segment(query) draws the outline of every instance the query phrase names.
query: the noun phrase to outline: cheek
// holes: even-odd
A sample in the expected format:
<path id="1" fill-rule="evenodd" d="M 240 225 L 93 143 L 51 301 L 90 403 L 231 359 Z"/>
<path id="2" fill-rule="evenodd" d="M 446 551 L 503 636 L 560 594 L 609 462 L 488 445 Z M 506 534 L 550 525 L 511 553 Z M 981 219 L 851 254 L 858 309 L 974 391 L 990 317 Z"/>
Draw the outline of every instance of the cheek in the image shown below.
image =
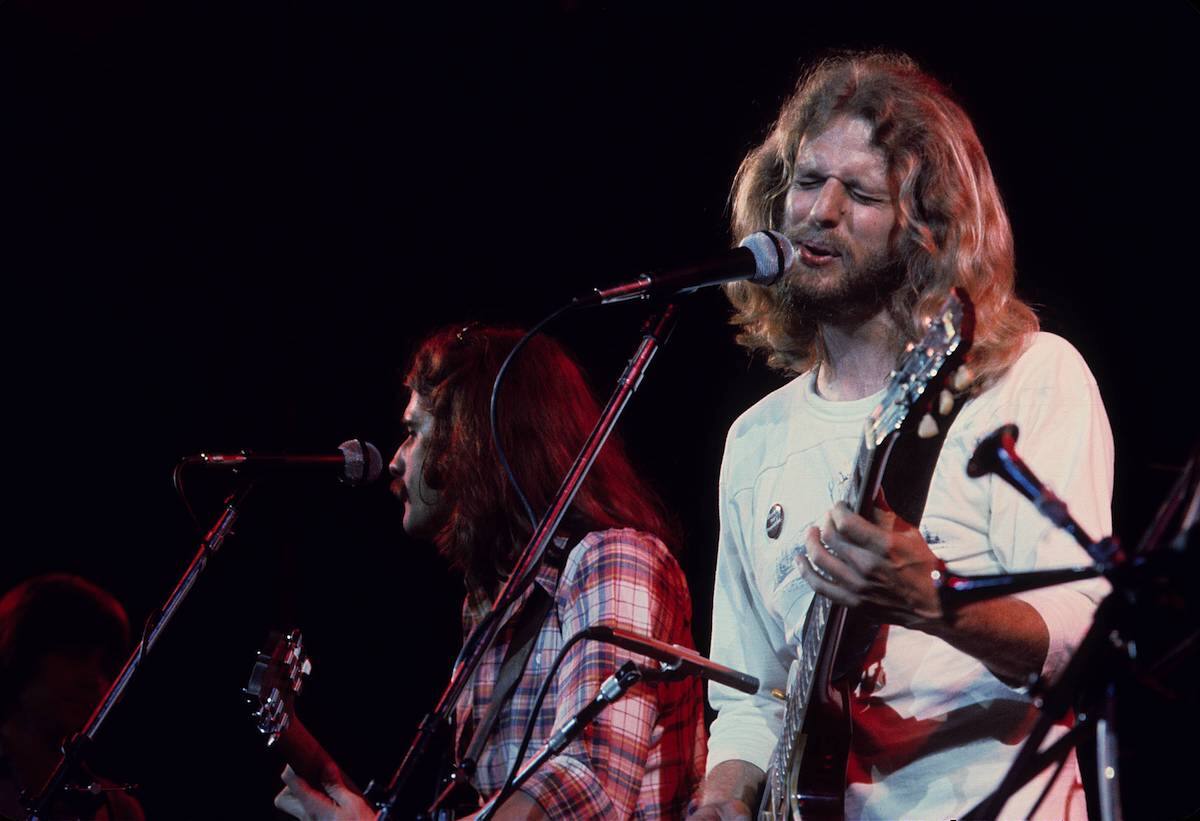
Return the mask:
<path id="1" fill-rule="evenodd" d="M 417 448 L 410 454 L 411 458 L 406 463 L 406 480 L 410 493 L 418 497 L 423 504 L 437 497 L 437 491 L 431 488 L 427 479 L 429 468 L 427 461 L 427 455 L 423 448 Z"/>
<path id="2" fill-rule="evenodd" d="M 412 450 L 410 457 L 406 462 L 406 470 L 413 481 L 417 483 L 423 483 L 423 478 L 425 467 L 426 458 L 423 448 L 417 447 Z"/>
<path id="3" fill-rule="evenodd" d="M 870 215 L 870 224 L 873 235 L 883 242 L 889 242 L 897 223 L 894 211 L 882 212 L 876 211 Z"/>
<path id="4" fill-rule="evenodd" d="M 894 217 L 876 212 L 867 212 L 857 211 L 854 215 L 852 224 L 848 226 L 848 234 L 852 244 L 857 249 L 851 253 L 856 257 L 871 256 L 888 253 L 892 246 L 892 235 L 895 222 Z"/>
<path id="5" fill-rule="evenodd" d="M 783 222 L 785 228 L 792 227 L 802 221 L 804 216 L 811 208 L 811 202 L 806 203 L 804 196 L 792 190 L 785 195 L 783 207 Z"/>

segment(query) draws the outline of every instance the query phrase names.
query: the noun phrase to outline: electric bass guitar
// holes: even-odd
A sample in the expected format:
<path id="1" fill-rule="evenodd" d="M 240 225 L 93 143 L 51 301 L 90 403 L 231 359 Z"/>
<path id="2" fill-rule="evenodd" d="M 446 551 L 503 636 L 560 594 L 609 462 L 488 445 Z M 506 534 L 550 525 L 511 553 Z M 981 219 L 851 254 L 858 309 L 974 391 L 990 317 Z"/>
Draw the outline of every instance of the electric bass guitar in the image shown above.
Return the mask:
<path id="1" fill-rule="evenodd" d="M 878 405 L 867 419 L 844 500 L 853 511 L 868 518 L 881 486 L 890 507 L 904 520 L 919 526 L 934 466 L 947 429 L 971 380 L 961 362 L 972 342 L 974 323 L 972 304 L 964 291 L 955 288 L 929 323 L 922 341 L 908 346 Z M 850 691 L 860 674 L 864 657 L 879 628 L 848 617 L 847 609 L 818 594 L 814 598 L 803 628 L 798 664 L 787 694 L 783 729 L 769 766 L 758 818 L 773 821 L 785 819 L 842 819 L 851 726 L 849 710 Z M 896 455 L 894 469 L 888 463 Z"/>

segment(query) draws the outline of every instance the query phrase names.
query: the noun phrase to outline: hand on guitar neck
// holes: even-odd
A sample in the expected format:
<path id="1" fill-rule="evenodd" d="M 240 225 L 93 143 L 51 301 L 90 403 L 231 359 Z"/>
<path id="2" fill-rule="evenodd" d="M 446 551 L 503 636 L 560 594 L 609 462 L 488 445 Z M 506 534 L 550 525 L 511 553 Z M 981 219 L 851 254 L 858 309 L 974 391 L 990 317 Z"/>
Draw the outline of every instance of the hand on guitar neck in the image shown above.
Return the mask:
<path id="1" fill-rule="evenodd" d="M 353 783 L 301 722 L 294 715 L 275 746 L 287 763 L 281 777 L 285 785 L 273 802 L 277 808 L 293 817 L 307 821 L 358 821 L 375 818 L 376 812 L 365 800 Z"/>
<path id="2" fill-rule="evenodd" d="M 326 776 L 333 776 L 333 780 L 322 781 L 319 787 L 299 775 L 290 765 L 285 768 L 281 776 L 285 786 L 275 798 L 274 803 L 278 809 L 302 821 L 360 821 L 376 818 L 376 810 L 342 777 L 339 769 L 329 760 L 334 770 L 325 770 Z"/>

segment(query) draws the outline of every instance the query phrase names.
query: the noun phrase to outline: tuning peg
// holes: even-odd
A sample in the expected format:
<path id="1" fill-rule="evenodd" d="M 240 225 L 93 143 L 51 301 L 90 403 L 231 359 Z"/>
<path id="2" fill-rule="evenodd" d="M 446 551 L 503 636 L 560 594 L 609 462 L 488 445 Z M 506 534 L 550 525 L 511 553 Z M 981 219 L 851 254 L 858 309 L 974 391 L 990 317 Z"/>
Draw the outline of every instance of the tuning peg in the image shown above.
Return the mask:
<path id="1" fill-rule="evenodd" d="M 963 391 L 969 386 L 974 376 L 966 365 L 961 365 L 954 373 L 951 380 L 952 386 L 955 391 Z"/>
<path id="2" fill-rule="evenodd" d="M 938 435 L 939 431 L 937 424 L 931 414 L 926 413 L 920 421 L 917 431 L 918 437 L 924 439 L 929 439 Z"/>
<path id="3" fill-rule="evenodd" d="M 938 410 L 939 415 L 946 416 L 953 410 L 954 404 L 954 396 L 948 389 L 942 389 L 939 395 Z"/>

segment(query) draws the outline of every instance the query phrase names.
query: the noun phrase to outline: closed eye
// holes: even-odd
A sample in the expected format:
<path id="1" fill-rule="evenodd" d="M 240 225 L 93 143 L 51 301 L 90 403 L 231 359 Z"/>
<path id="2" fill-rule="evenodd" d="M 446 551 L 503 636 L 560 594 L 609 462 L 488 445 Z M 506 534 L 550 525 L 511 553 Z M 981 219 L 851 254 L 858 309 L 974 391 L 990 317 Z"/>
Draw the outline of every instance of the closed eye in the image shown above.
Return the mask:
<path id="1" fill-rule="evenodd" d="M 868 204 L 872 204 L 881 203 L 885 201 L 883 198 L 873 196 L 857 190 L 851 189 L 850 192 L 851 196 L 857 201 Z"/>

